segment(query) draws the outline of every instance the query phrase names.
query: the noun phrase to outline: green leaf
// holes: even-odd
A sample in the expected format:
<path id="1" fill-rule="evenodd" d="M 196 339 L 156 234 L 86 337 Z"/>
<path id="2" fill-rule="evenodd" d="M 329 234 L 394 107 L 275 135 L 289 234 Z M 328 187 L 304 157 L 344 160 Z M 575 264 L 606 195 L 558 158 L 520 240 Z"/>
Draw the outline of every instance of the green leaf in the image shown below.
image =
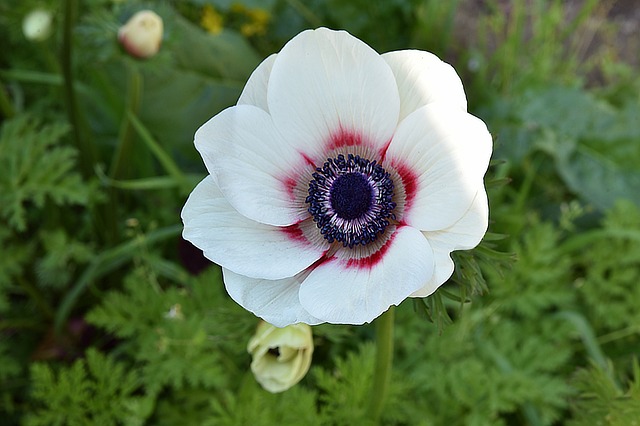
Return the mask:
<path id="1" fill-rule="evenodd" d="M 63 230 L 59 229 L 54 231 L 44 231 L 39 235 L 45 250 L 45 255 L 36 261 L 36 271 L 41 285 L 45 286 L 62 287 L 68 285 L 71 281 L 78 266 L 86 263 L 95 256 L 92 249 L 88 245 L 70 238 Z"/>
<path id="2" fill-rule="evenodd" d="M 13 232 L 7 227 L 0 225 L 0 247 L 9 247 L 10 249 L 6 250 L 0 258 L 0 312 L 6 312 L 10 307 L 9 295 L 17 288 L 17 280 L 24 272 L 25 267 L 30 264 L 34 255 L 36 245 L 35 241 L 22 241 L 19 243 L 12 238 Z"/>
<path id="3" fill-rule="evenodd" d="M 576 376 L 575 385 L 579 391 L 579 398 L 575 399 L 572 408 L 573 418 L 568 422 L 568 426 L 588 426 L 592 425 L 627 426 L 636 424 L 640 416 L 640 370 L 636 359 L 633 368 L 633 376 L 629 381 L 627 389 L 621 389 L 613 380 L 608 372 L 614 368 L 610 363 L 606 368 L 594 365 L 587 369 L 580 370 Z"/>
<path id="4" fill-rule="evenodd" d="M 512 251 L 516 253 L 518 259 L 508 271 L 497 271 L 487 267 L 487 280 L 490 284 L 490 295 L 503 303 L 505 312 L 513 312 L 528 318 L 535 318 L 543 313 L 571 303 L 574 297 L 574 292 L 570 284 L 570 259 L 559 255 L 557 249 L 560 237 L 559 232 L 551 224 L 539 223 L 528 227 L 528 232 L 524 234 L 520 241 L 514 239 Z"/>
<path id="5" fill-rule="evenodd" d="M 125 279 L 125 292 L 114 291 L 107 294 L 101 305 L 87 315 L 87 321 L 106 329 L 127 342 L 124 346 L 140 366 L 146 386 L 156 391 L 168 386 L 176 390 L 195 388 L 210 388 L 229 386 L 231 373 L 238 373 L 235 360 L 248 361 L 246 345 L 256 320 L 225 297 L 219 268 L 214 268 L 198 277 L 190 287 L 170 286 L 164 289 L 158 285 L 152 270 L 139 266 Z"/>
<path id="6" fill-rule="evenodd" d="M 578 278 L 577 293 L 581 299 L 593 324 L 597 326 L 597 333 L 610 332 L 640 323 L 640 312 L 637 308 L 640 304 L 640 231 L 640 208 L 628 201 L 619 203 L 604 216 L 602 232 L 594 231 L 583 234 L 585 238 L 578 247 L 580 255 L 574 263 L 582 272 Z M 580 235 L 573 239 L 580 242 Z M 586 238 L 592 233 L 594 238 Z"/>
<path id="7" fill-rule="evenodd" d="M 317 387 L 321 392 L 318 399 L 320 416 L 327 420 L 322 424 L 333 425 L 374 425 L 369 411 L 370 393 L 372 389 L 375 358 L 375 346 L 370 342 L 358 345 L 357 350 L 351 351 L 336 360 L 334 366 L 328 368 L 316 367 L 312 368 L 312 376 Z M 412 377 L 400 375 L 397 370 L 393 370 L 387 395 L 382 412 L 381 424 L 424 424 L 424 418 L 418 409 L 413 412 L 412 407 L 407 407 L 407 402 L 414 399 L 414 390 Z"/>
<path id="8" fill-rule="evenodd" d="M 594 150 L 582 143 L 571 152 L 561 151 L 554 152 L 558 171 L 568 187 L 598 208 L 604 210 L 612 207 L 616 201 L 623 199 L 630 199 L 640 207 L 640 172 L 637 168 L 631 169 L 626 169 L 611 156 Z"/>
<path id="9" fill-rule="evenodd" d="M 110 249 L 102 252 L 92 260 L 78 279 L 72 289 L 68 292 L 60 303 L 55 318 L 55 329 L 60 330 L 77 300 L 85 290 L 87 286 L 95 280 L 132 259 L 134 255 L 147 245 L 172 237 L 179 234 L 181 226 L 174 225 L 152 231 L 148 234 L 139 236 L 132 240 Z"/>
<path id="10" fill-rule="evenodd" d="M 89 200 L 92 188 L 83 183 L 81 176 L 75 170 L 77 153 L 75 149 L 67 146 L 60 146 L 60 140 L 69 130 L 68 124 L 62 123 L 45 124 L 27 115 L 20 115 L 4 123 L 0 136 L 0 169 L 4 172 L 0 173 L 0 216 L 8 220 L 9 225 L 18 231 L 26 231 L 28 218 L 27 207 L 32 206 L 38 209 L 44 208 L 46 200 L 50 200 L 57 205 L 76 204 L 86 204 Z"/>
<path id="11" fill-rule="evenodd" d="M 180 16 L 176 16 L 176 29 L 179 33 L 178 42 L 174 48 L 178 69 L 189 70 L 204 77 L 215 78 L 234 84 L 243 83 L 260 61 L 258 54 L 240 34 L 233 31 L 224 31 L 219 34 L 213 35 L 209 34 Z"/>
<path id="12" fill-rule="evenodd" d="M 297 385 L 283 393 L 271 394 L 260 387 L 251 375 L 247 374 L 242 379 L 240 388 L 237 393 L 225 392 L 218 398 L 214 400 L 212 406 L 214 415 L 203 424 L 210 426 L 227 426 L 244 425 L 269 426 L 277 424 L 288 425 L 298 425 L 320 426 L 326 424 L 326 419 L 318 414 L 316 405 L 317 395 L 315 391 L 309 390 L 301 385 Z"/>
<path id="13" fill-rule="evenodd" d="M 515 105 L 515 114 L 528 131 L 523 131 L 522 126 L 510 129 L 516 133 L 510 135 L 508 126 L 501 136 L 513 139 L 513 145 L 506 148 L 505 153 L 516 159 L 522 159 L 524 154 L 535 148 L 542 149 L 554 158 L 557 171 L 570 189 L 598 208 L 604 210 L 611 208 L 618 199 L 630 199 L 640 206 L 640 172 L 636 166 L 640 161 L 640 152 L 637 148 L 637 139 L 640 135 L 640 125 L 637 119 L 638 104 L 630 103 L 618 109 L 579 88 L 553 87 L 527 92 Z"/>
<path id="14" fill-rule="evenodd" d="M 612 126 L 616 117 L 616 110 L 605 102 L 599 100 L 591 94 L 578 88 L 557 86 L 526 92 L 518 102 L 520 106 L 517 110 L 518 115 L 528 127 L 533 127 L 553 129 L 564 137 L 579 138 L 595 134 L 600 135 Z"/>
<path id="15" fill-rule="evenodd" d="M 207 33 L 177 15 L 175 25 L 177 42 L 172 48 L 176 61 L 173 66 L 146 72 L 144 76 L 144 91 L 140 118 L 150 131 L 169 151 L 176 146 L 191 146 L 196 129 L 219 111 L 236 103 L 241 91 L 249 76 L 262 59 L 240 35 L 231 31 L 225 31 L 215 36 Z"/>
<path id="16" fill-rule="evenodd" d="M 60 368 L 57 372 L 50 366 L 42 363 L 33 364 L 31 369 L 32 379 L 32 408 L 24 423 L 29 426 L 76 425 L 96 424 L 103 425 L 120 425 L 126 418 L 130 423 L 133 415 L 130 409 L 141 397 L 137 395 L 140 387 L 139 374 L 134 371 L 128 371 L 124 365 L 115 361 L 110 357 L 90 348 L 85 359 L 77 361 L 69 367 Z M 145 419 L 139 418 L 139 424 Z"/>
<path id="17" fill-rule="evenodd" d="M 10 349 L 9 342 L 3 338 L 0 342 L 0 382 L 7 383 L 7 380 L 14 377 L 19 375 L 21 373 L 22 369 L 21 363 L 17 362 L 19 361 L 10 355 Z"/>

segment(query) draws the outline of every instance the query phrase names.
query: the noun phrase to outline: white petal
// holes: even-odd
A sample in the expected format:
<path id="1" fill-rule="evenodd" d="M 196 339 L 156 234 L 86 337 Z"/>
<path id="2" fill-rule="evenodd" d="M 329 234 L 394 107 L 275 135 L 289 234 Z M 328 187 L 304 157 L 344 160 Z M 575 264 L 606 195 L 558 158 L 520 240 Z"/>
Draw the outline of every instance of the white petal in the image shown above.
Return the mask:
<path id="1" fill-rule="evenodd" d="M 283 140 L 275 128 L 268 113 L 254 106 L 241 105 L 226 109 L 208 121 L 196 131 L 195 141 L 196 147 L 201 154 L 209 171 L 214 177 L 226 199 L 242 214 L 253 220 L 272 225 L 284 226 L 296 223 L 308 216 L 305 206 L 294 203 L 293 188 L 299 170 L 306 165 L 304 158 Z"/>
<path id="2" fill-rule="evenodd" d="M 467 107 L 466 95 L 460 78 L 452 66 L 441 60 L 431 53 L 418 50 L 404 50 L 386 53 L 382 55 L 392 69 L 396 79 L 400 96 L 400 121 L 419 108 L 433 102 L 448 102 L 466 111 Z"/>
<path id="3" fill-rule="evenodd" d="M 325 161 L 326 150 L 347 145 L 362 144 L 376 149 L 387 145 L 398 122 L 399 97 L 393 73 L 380 55 L 364 43 L 346 32 L 321 28 L 302 32 L 285 45 L 276 58 L 270 77 L 267 97 L 270 112 L 277 127 L 286 139 L 295 143 L 312 159 Z"/>
<path id="4" fill-rule="evenodd" d="M 225 286 L 231 298 L 244 308 L 277 327 L 284 327 L 288 325 L 301 322 L 311 325 L 319 324 L 323 321 L 310 315 L 301 305 L 298 294 L 302 280 L 300 275 L 279 280 L 273 280 L 255 279 L 237 274 L 227 269 L 223 269 L 223 274 Z"/>
<path id="5" fill-rule="evenodd" d="M 310 314 L 330 323 L 361 324 L 372 321 L 392 305 L 397 305 L 417 290 L 429 279 L 434 270 L 433 253 L 427 240 L 418 229 L 405 226 L 398 229 L 390 241 L 375 255 L 371 258 L 358 261 L 350 261 L 333 258 L 322 263 L 312 271 L 302 284 L 300 290 L 300 300 L 303 306 Z"/>
<path id="6" fill-rule="evenodd" d="M 434 247 L 434 256 L 435 264 L 434 273 L 420 289 L 410 295 L 410 297 L 427 297 L 433 293 L 444 283 L 450 278 L 454 270 L 454 263 L 450 256 L 450 252 L 438 250 Z"/>
<path id="7" fill-rule="evenodd" d="M 184 225 L 183 237 L 201 249 L 206 257 L 216 263 L 235 272 L 256 278 L 277 279 L 293 276 L 306 268 L 320 258 L 324 253 L 322 249 L 309 244 L 300 235 L 287 232 L 282 228 L 262 224 L 251 220 L 241 215 L 227 202 L 211 177 L 206 177 L 193 191 L 186 202 L 181 214 Z"/>
<path id="8" fill-rule="evenodd" d="M 467 250 L 476 247 L 480 242 L 487 231 L 489 212 L 487 195 L 483 185 L 481 186 L 476 195 L 471 206 L 465 214 L 455 223 L 449 227 L 438 231 L 424 232 L 425 235 L 435 249 L 444 249 L 449 251 L 458 250 Z"/>
<path id="9" fill-rule="evenodd" d="M 411 226 L 427 231 L 443 229 L 455 223 L 469 208 L 487 169 L 492 147 L 492 139 L 484 123 L 479 119 L 457 108 L 450 105 L 437 102 L 418 109 L 401 122 L 394 138 L 389 147 L 385 161 L 391 163 L 401 176 L 408 194 L 402 220 Z"/>
<path id="10" fill-rule="evenodd" d="M 267 89 L 269 78 L 273 64 L 277 55 L 276 54 L 272 54 L 260 63 L 258 67 L 253 72 L 249 78 L 241 94 L 237 103 L 239 105 L 252 105 L 260 108 L 268 112 L 267 97 Z"/>
<path id="11" fill-rule="evenodd" d="M 479 244 L 486 232 L 488 225 L 488 202 L 485 188 L 481 187 L 478 191 L 471 206 L 461 219 L 451 226 L 443 230 L 432 232 L 423 232 L 433 248 L 435 259 L 435 271 L 430 280 L 419 290 L 410 296 L 415 297 L 425 297 L 433 293 L 436 289 L 450 278 L 454 270 L 454 264 L 450 256 L 451 252 L 455 250 L 464 250 L 473 248 Z"/>

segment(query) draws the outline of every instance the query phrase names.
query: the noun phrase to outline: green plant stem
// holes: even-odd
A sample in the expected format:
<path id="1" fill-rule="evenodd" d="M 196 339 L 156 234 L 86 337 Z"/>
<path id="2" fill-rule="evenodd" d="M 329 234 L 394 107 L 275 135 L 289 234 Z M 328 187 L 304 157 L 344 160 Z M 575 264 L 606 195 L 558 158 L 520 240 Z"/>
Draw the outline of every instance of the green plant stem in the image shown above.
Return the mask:
<path id="1" fill-rule="evenodd" d="M 32 319 L 5 319 L 0 321 L 0 332 L 8 331 L 13 330 L 31 330 L 40 331 L 45 328 L 45 324 L 39 321 Z"/>
<path id="2" fill-rule="evenodd" d="M 9 97 L 4 88 L 4 84 L 0 80 L 0 112 L 4 117 L 9 118 L 13 117 L 15 114 L 15 110 L 11 101 Z"/>
<path id="3" fill-rule="evenodd" d="M 611 342 L 629 337 L 634 335 L 640 332 L 640 324 L 635 324 L 624 328 L 604 335 L 597 338 L 599 344 L 603 344 Z"/>
<path id="4" fill-rule="evenodd" d="M 120 177 L 130 176 L 132 168 L 132 161 L 133 141 L 134 137 L 132 125 L 127 113 L 131 109 L 137 111 L 140 107 L 142 88 L 142 76 L 135 65 L 128 63 L 128 81 L 126 102 L 123 109 L 124 113 L 121 123 L 117 145 L 112 158 L 109 170 L 109 179 L 116 179 Z M 126 205 L 127 197 L 123 194 L 118 192 L 117 188 L 113 186 L 108 190 L 109 204 L 105 210 L 107 218 L 115 229 L 118 218 L 118 206 Z"/>
<path id="5" fill-rule="evenodd" d="M 63 36 L 60 57 L 64 84 L 63 89 L 68 117 L 73 130 L 73 136 L 74 142 L 79 152 L 80 159 L 79 163 L 84 176 L 89 178 L 93 173 L 93 166 L 95 162 L 94 148 L 91 139 L 82 134 L 82 127 L 74 85 L 74 81 L 72 59 L 72 44 L 73 29 L 78 7 L 78 0 L 65 0 L 63 4 L 64 14 Z"/>
<path id="6" fill-rule="evenodd" d="M 79 153 L 79 165 L 82 175 L 86 178 L 94 177 L 94 169 L 97 159 L 97 151 L 92 137 L 90 137 L 89 126 L 80 113 L 76 92 L 76 83 L 74 79 L 73 66 L 73 31 L 78 9 L 78 0 L 63 0 L 63 34 L 60 53 L 60 58 L 63 83 L 63 93 L 69 122 L 72 127 L 72 139 Z M 97 231 L 100 238 L 107 243 L 111 243 L 117 240 L 118 235 L 115 214 L 106 212 L 101 209 L 95 208 L 92 212 L 94 227 Z"/>
<path id="7" fill-rule="evenodd" d="M 382 411 L 387 394 L 390 381 L 392 366 L 394 346 L 394 313 L 395 307 L 391 306 L 388 311 L 376 320 L 376 354 L 375 365 L 369 411 L 371 414 L 374 424 L 379 424 Z"/>
<path id="8" fill-rule="evenodd" d="M 55 54 L 55 46 L 50 38 L 47 42 L 38 44 L 39 49 L 41 57 L 44 59 L 46 68 L 52 73 L 58 75 L 61 73 L 60 65 Z"/>
<path id="9" fill-rule="evenodd" d="M 124 114 L 120 132 L 118 145 L 112 161 L 109 176 L 114 179 L 120 178 L 126 176 L 125 170 L 125 160 L 130 158 L 132 147 L 132 141 L 134 133 L 130 117 L 130 113 L 137 114 L 140 105 L 142 89 L 142 77 L 140 73 L 133 64 L 129 66 L 129 78 L 127 100 L 124 109 Z"/>
<path id="10" fill-rule="evenodd" d="M 586 351 L 595 363 L 601 368 L 609 374 L 611 378 L 615 381 L 615 378 L 610 370 L 605 354 L 602 350 L 594 332 L 590 324 L 584 316 L 577 312 L 569 311 L 561 311 L 555 314 L 557 317 L 567 321 L 576 329 L 582 341 Z"/>
<path id="11" fill-rule="evenodd" d="M 147 147 L 169 175 L 178 183 L 180 187 L 188 193 L 193 187 L 187 180 L 185 176 L 170 155 L 164 150 L 159 142 L 155 140 L 151 133 L 137 117 L 132 112 L 128 112 L 129 119 L 140 137 Z"/>
<path id="12" fill-rule="evenodd" d="M 182 225 L 174 225 L 158 229 L 147 234 L 142 238 L 136 238 L 104 251 L 94 258 L 85 270 L 73 287 L 65 295 L 58 305 L 57 312 L 55 313 L 54 328 L 56 335 L 60 333 L 76 302 L 88 286 L 104 275 L 120 267 L 125 263 L 131 260 L 135 254 L 139 252 L 144 245 L 158 243 L 167 239 L 176 237 L 182 231 Z"/>

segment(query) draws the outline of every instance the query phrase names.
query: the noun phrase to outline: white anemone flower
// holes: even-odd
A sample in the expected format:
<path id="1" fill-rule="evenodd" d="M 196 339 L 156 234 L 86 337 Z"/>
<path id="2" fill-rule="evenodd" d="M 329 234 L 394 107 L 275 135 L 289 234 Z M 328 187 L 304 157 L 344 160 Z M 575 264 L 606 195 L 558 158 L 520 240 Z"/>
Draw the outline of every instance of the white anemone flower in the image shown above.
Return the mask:
<path id="1" fill-rule="evenodd" d="M 484 235 L 488 224 L 488 202 L 483 181 L 492 150 L 492 139 L 484 123 L 467 112 L 466 96 L 460 79 L 452 67 L 426 51 L 408 50 L 380 54 L 346 32 L 321 28 L 302 32 L 286 44 L 279 53 L 266 58 L 251 75 L 237 103 L 210 119 L 195 134 L 195 144 L 210 175 L 196 186 L 183 208 L 184 238 L 200 248 L 209 259 L 222 266 L 224 282 L 229 295 L 244 308 L 278 327 L 300 322 L 311 324 L 327 323 L 366 324 L 409 297 L 428 297 L 454 273 L 451 251 L 475 248 Z"/>

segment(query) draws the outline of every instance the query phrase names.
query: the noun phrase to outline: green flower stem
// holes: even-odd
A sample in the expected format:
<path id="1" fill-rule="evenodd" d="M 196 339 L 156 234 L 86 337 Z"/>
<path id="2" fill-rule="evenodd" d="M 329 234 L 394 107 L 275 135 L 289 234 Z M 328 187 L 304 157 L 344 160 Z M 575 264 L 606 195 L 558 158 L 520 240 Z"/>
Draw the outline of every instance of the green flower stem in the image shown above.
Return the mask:
<path id="1" fill-rule="evenodd" d="M 72 44 L 73 28 L 77 13 L 78 5 L 78 0 L 65 0 L 63 4 L 64 16 L 63 36 L 60 55 L 61 65 L 64 83 L 63 89 L 68 117 L 73 130 L 73 140 L 79 152 L 80 159 L 79 163 L 84 176 L 88 177 L 93 175 L 93 167 L 95 163 L 95 149 L 90 138 L 83 134 L 84 127 L 80 117 L 74 83 L 72 59 Z"/>
<path id="2" fill-rule="evenodd" d="M 392 366 L 394 346 L 394 311 L 395 307 L 391 305 L 391 308 L 375 321 L 376 329 L 376 356 L 372 390 L 370 402 L 369 411 L 375 424 L 379 424 L 390 381 Z"/>
<path id="3" fill-rule="evenodd" d="M 120 131 L 118 146 L 114 155 L 109 173 L 109 177 L 115 179 L 126 176 L 125 169 L 126 163 L 125 159 L 130 159 L 132 148 L 132 141 L 134 132 L 131 121 L 129 112 L 137 113 L 141 102 L 142 84 L 142 77 L 140 73 L 133 64 L 129 66 L 129 77 L 127 101 L 124 110 L 124 115 Z"/>
<path id="4" fill-rule="evenodd" d="M 166 173 L 176 181 L 183 192 L 189 193 L 193 187 L 193 182 L 189 182 L 186 177 L 172 158 L 167 151 L 164 150 L 159 142 L 155 140 L 151 133 L 144 125 L 135 114 L 129 111 L 128 116 L 131 123 L 144 143 L 164 169 Z"/>
<path id="5" fill-rule="evenodd" d="M 599 344 L 603 344 L 626 338 L 636 334 L 640 332 L 640 324 L 635 324 L 624 328 L 601 336 L 597 338 Z"/>
<path id="6" fill-rule="evenodd" d="M 60 54 L 63 87 L 62 88 L 68 119 L 72 129 L 72 139 L 79 153 L 79 168 L 85 178 L 92 178 L 94 174 L 94 167 L 97 161 L 97 150 L 86 119 L 78 107 L 78 100 L 76 91 L 78 86 L 74 79 L 73 60 L 73 29 L 77 17 L 79 0 L 63 0 L 63 33 Z M 116 216 L 113 211 L 107 211 L 97 207 L 92 213 L 94 228 L 98 230 L 98 234 L 100 238 L 110 244 L 117 240 Z M 53 76 L 49 84 L 54 84 L 57 79 Z M 40 77 L 47 76 L 46 74 L 39 74 Z"/>
<path id="7" fill-rule="evenodd" d="M 60 334 L 64 326 L 76 303 L 88 287 L 99 280 L 100 278 L 130 261 L 148 245 L 152 246 L 160 242 L 177 237 L 182 232 L 182 225 L 173 225 L 152 231 L 142 237 L 127 241 L 107 250 L 103 250 L 99 255 L 95 256 L 91 262 L 86 268 L 73 287 L 66 292 L 64 297 L 58 305 L 54 321 L 54 329 L 56 334 Z"/>
<path id="8" fill-rule="evenodd" d="M 5 90 L 4 84 L 0 80 L 0 112 L 4 117 L 9 118 L 13 117 L 15 114 L 15 110 L 11 101 L 8 95 Z"/>
<path id="9" fill-rule="evenodd" d="M 30 330 L 41 331 L 45 328 L 45 324 L 40 321 L 33 319 L 28 319 L 13 318 L 9 319 L 0 320 L 0 333 L 9 330 Z"/>
<path id="10" fill-rule="evenodd" d="M 57 58 L 55 54 L 55 46 L 51 38 L 44 43 L 38 43 L 38 49 L 45 62 L 47 69 L 52 73 L 57 75 L 61 74 L 61 68 Z"/>
<path id="11" fill-rule="evenodd" d="M 604 353 L 600 345 L 593 329 L 590 324 L 584 316 L 577 312 L 571 311 L 561 311 L 555 314 L 557 317 L 567 321 L 573 326 L 578 333 L 582 341 L 586 351 L 594 362 L 610 376 L 614 383 L 618 383 Z"/>

